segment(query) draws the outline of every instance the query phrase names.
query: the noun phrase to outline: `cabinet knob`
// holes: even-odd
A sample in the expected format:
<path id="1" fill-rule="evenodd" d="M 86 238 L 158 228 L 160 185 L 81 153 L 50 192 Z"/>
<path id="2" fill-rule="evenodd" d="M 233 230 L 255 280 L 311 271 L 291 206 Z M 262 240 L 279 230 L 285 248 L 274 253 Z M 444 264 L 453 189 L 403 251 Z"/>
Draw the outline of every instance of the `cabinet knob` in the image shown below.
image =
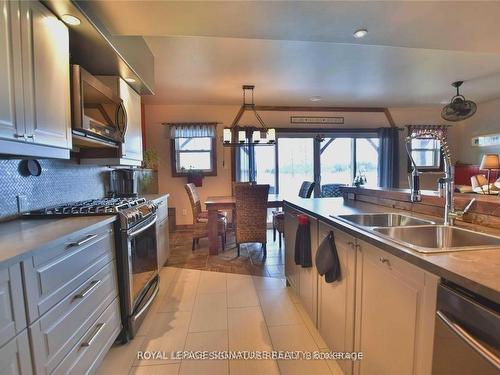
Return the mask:
<path id="1" fill-rule="evenodd" d="M 388 265 L 390 265 L 390 263 L 389 259 L 383 257 L 379 257 L 379 261 L 382 263 L 384 263 Z"/>

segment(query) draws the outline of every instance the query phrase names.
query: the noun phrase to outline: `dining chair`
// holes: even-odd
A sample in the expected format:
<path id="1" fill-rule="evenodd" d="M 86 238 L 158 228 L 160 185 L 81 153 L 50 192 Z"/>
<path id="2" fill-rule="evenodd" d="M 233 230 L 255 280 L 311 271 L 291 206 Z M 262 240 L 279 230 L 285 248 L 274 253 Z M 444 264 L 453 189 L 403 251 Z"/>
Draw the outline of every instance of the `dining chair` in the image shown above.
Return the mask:
<path id="1" fill-rule="evenodd" d="M 193 221 L 192 250 L 194 251 L 196 244 L 198 244 L 200 238 L 208 237 L 208 211 L 202 211 L 200 199 L 196 187 L 192 182 L 185 185 L 185 189 L 188 195 L 190 201 L 193 217 Z M 222 248 L 225 249 L 226 241 L 227 219 L 225 213 L 219 211 L 217 221 L 218 234 L 221 238 Z"/>
<path id="2" fill-rule="evenodd" d="M 267 256 L 267 212 L 269 185 L 239 184 L 235 184 L 234 188 L 236 215 L 236 235 L 237 253 L 240 257 L 240 248 L 242 243 L 261 243 L 264 260 Z"/>
<path id="3" fill-rule="evenodd" d="M 273 211 L 273 241 L 276 242 L 276 233 L 278 233 L 279 245 L 279 249 L 283 248 L 282 247 L 282 238 L 284 231 L 284 211 Z M 302 198 L 310 198 L 317 183 L 309 181 L 303 181 L 303 182 L 299 190 L 298 196 Z"/>

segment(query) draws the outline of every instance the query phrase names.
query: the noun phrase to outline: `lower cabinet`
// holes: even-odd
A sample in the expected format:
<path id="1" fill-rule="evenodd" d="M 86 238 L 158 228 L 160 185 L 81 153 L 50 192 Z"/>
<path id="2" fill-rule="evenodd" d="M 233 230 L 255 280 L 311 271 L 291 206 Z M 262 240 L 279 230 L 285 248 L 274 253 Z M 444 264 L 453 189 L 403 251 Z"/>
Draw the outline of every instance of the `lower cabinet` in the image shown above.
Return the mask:
<path id="1" fill-rule="evenodd" d="M 5 375 L 28 375 L 33 374 L 28 337 L 26 330 L 25 330 L 0 348 L 0 374 Z"/>
<path id="2" fill-rule="evenodd" d="M 317 275 L 316 268 L 304 269 L 294 263 L 295 234 L 298 226 L 297 217 L 301 212 L 285 206 L 285 274 L 288 282 L 300 298 L 301 302 L 310 315 L 330 350 L 338 352 L 363 352 L 363 359 L 358 361 L 338 361 L 345 375 L 430 375 L 432 371 L 432 360 L 436 295 L 439 278 L 385 251 L 358 239 L 328 224 L 311 218 L 311 238 L 314 256 L 319 244 L 333 231 L 341 269 L 341 280 L 326 284 L 324 277 Z"/>
<path id="3" fill-rule="evenodd" d="M 307 216 L 310 224 L 311 246 L 311 254 L 313 262 L 312 267 L 304 267 L 295 264 L 295 238 L 298 225 L 298 221 L 297 216 L 300 212 L 291 210 L 285 210 L 285 274 L 290 285 L 294 290 L 312 321 L 316 324 L 317 319 L 318 274 L 314 262 L 318 245 L 318 223 L 317 219 L 309 215 L 301 214 Z"/>
<path id="4" fill-rule="evenodd" d="M 28 374 L 45 375 L 52 374 L 86 374 L 94 372 L 108 350 L 118 336 L 121 329 L 121 319 L 118 289 L 113 228 L 111 224 L 102 224 L 86 229 L 61 238 L 45 249 L 40 249 L 31 256 L 18 263 L 0 267 L 0 375 Z"/>
<path id="5" fill-rule="evenodd" d="M 354 350 L 364 352 L 363 360 L 355 362 L 354 374 L 370 375 L 431 374 L 436 294 L 439 278 L 405 261 L 358 239 L 357 254 L 356 315 L 355 322 L 355 341 Z"/>
<path id="6" fill-rule="evenodd" d="M 355 238 L 329 225 L 319 222 L 319 244 L 328 236 L 331 230 L 334 234 L 335 244 L 340 262 L 341 274 L 341 280 L 330 283 L 326 283 L 325 278 L 319 275 L 318 284 L 318 329 L 325 342 L 331 350 L 339 352 L 352 352 L 354 348 L 354 322 L 355 300 L 356 274 L 356 261 Z M 338 361 L 345 375 L 350 375 L 353 371 L 353 365 L 352 361 Z"/>

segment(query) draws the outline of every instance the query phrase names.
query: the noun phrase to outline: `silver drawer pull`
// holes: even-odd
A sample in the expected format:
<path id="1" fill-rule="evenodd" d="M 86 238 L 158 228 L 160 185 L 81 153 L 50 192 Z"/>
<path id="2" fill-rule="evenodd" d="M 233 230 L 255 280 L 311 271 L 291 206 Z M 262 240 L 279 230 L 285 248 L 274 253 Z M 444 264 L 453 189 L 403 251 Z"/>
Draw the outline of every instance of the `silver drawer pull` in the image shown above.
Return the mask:
<path id="1" fill-rule="evenodd" d="M 98 236 L 97 234 L 89 234 L 82 239 L 75 242 L 70 243 L 68 246 L 73 247 L 80 246 L 92 240 Z"/>
<path id="2" fill-rule="evenodd" d="M 97 288 L 97 287 L 101 282 L 101 280 L 94 280 L 90 282 L 90 283 L 84 290 L 74 296 L 75 299 L 79 299 L 83 298 L 89 294 L 95 289 Z"/>
<path id="3" fill-rule="evenodd" d="M 81 343 L 81 347 L 87 347 L 91 346 L 93 342 L 102 329 L 104 328 L 105 324 L 106 323 L 99 323 L 93 333 L 89 340 Z"/>

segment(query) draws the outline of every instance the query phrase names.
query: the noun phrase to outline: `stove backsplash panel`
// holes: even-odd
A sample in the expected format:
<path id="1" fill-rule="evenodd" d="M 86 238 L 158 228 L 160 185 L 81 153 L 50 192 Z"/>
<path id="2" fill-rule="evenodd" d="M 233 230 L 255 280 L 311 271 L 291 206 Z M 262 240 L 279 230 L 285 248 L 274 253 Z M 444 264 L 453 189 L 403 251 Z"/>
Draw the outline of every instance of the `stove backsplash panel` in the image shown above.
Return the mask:
<path id="1" fill-rule="evenodd" d="M 26 210 L 31 210 L 68 202 L 104 197 L 108 189 L 108 174 L 110 168 L 98 166 L 79 165 L 75 160 L 39 160 L 42 168 L 41 176 L 23 176 L 20 171 L 20 160 L 0 160 L 0 220 L 18 213 L 16 196 L 21 194 L 26 196 Z"/>

